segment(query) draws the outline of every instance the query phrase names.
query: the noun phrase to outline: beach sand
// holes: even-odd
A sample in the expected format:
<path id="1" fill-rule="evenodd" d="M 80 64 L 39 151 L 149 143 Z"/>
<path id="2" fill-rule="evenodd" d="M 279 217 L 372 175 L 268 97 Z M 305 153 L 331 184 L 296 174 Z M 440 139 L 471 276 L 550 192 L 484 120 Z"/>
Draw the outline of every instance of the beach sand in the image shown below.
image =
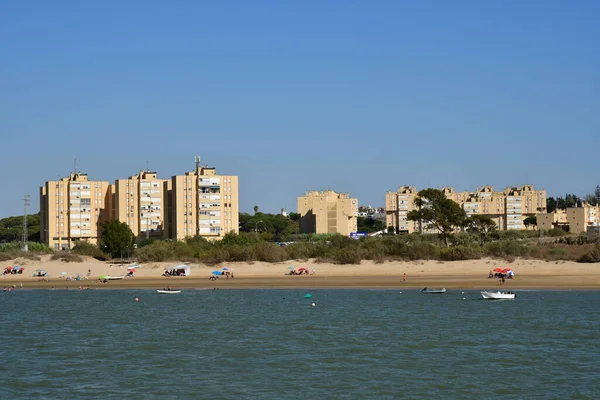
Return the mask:
<path id="1" fill-rule="evenodd" d="M 21 285 L 25 288 L 77 287 L 83 285 L 88 285 L 93 288 L 119 289 L 134 288 L 162 288 L 168 286 L 172 288 L 240 289 L 259 288 L 402 288 L 411 289 L 427 287 L 444 287 L 448 289 L 501 289 L 505 290 L 524 289 L 585 289 L 600 290 L 600 264 L 582 264 L 571 262 L 549 262 L 537 260 L 517 260 L 511 263 L 505 261 L 489 259 L 449 262 L 429 261 L 403 262 L 398 261 L 379 263 L 364 261 L 359 265 L 340 265 L 307 261 L 294 261 L 282 263 L 225 263 L 214 266 L 191 264 L 191 274 L 187 277 L 167 277 L 160 276 L 166 267 L 179 264 L 175 262 L 141 263 L 134 277 L 101 283 L 96 279 L 101 275 L 121 276 L 127 274 L 127 265 L 100 261 L 90 258 L 80 263 L 68 263 L 50 260 L 50 256 L 42 256 L 40 260 L 18 259 L 4 262 L 2 266 L 19 265 L 25 268 L 24 274 L 0 276 L 0 286 Z M 502 285 L 495 279 L 488 279 L 488 272 L 496 268 L 512 268 L 517 278 L 508 280 Z M 220 278 L 217 282 L 209 280 L 212 271 L 219 270 L 225 267 L 234 273 L 235 279 Z M 290 265 L 296 269 L 303 268 L 314 271 L 314 275 L 286 276 Z M 38 269 L 47 270 L 49 277 L 47 282 L 31 275 Z M 89 280 L 67 281 L 66 276 L 85 275 L 91 270 Z M 403 283 L 403 274 L 408 277 Z"/>

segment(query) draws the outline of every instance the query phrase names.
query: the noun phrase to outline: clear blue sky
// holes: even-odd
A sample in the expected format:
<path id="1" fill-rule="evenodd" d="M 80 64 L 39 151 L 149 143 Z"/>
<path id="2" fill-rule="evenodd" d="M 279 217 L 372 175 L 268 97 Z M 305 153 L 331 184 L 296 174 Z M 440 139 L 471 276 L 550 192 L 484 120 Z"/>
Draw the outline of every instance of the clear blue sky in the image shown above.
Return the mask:
<path id="1" fill-rule="evenodd" d="M 242 1 L 4 1 L 0 15 L 0 138 L 2 147 L 0 217 L 22 213 L 22 195 L 32 195 L 32 213 L 39 209 L 39 185 L 70 173 L 74 157 L 92 180 L 112 180 L 133 175 L 147 164 L 164 178 L 192 169 L 196 154 L 220 173 L 240 176 L 240 210 L 250 212 L 256 203 L 264 212 L 296 211 L 296 196 L 312 188 L 351 192 L 362 204 L 383 205 L 385 193 L 407 183 L 422 188 L 450 185 L 461 191 L 489 183 L 501 189 L 509 185 L 531 183 L 557 196 L 569 191 L 583 196 L 600 183 L 600 1 L 459 1 Z"/>

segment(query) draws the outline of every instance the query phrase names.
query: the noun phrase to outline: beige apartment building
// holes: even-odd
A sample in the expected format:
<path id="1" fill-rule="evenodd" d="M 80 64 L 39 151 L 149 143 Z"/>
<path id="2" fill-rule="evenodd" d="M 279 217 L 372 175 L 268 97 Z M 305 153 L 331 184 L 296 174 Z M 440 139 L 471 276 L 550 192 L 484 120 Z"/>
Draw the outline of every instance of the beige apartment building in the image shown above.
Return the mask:
<path id="1" fill-rule="evenodd" d="M 118 179 L 111 187 L 111 217 L 127 224 L 136 236 L 150 238 L 167 238 L 167 231 L 165 225 L 167 181 L 157 178 L 157 172 L 141 171 L 137 174 L 126 179 Z"/>
<path id="2" fill-rule="evenodd" d="M 592 228 L 600 226 L 600 207 L 590 205 L 585 203 L 580 207 L 567 208 L 566 210 L 556 210 L 551 213 L 541 213 L 537 215 L 537 225 L 539 229 L 547 230 L 555 228 L 565 229 L 573 233 L 578 233 L 587 232 Z"/>
<path id="3" fill-rule="evenodd" d="M 338 233 L 342 235 L 348 236 L 357 230 L 358 200 L 345 193 L 337 193 L 331 190 L 326 191 L 309 191 L 303 196 L 298 196 L 298 213 L 301 215 L 300 220 L 300 233 L 315 233 L 319 234 L 324 233 Z"/>
<path id="4" fill-rule="evenodd" d="M 217 175 L 215 169 L 211 167 L 201 167 L 198 157 L 196 169 L 183 175 L 173 176 L 168 191 L 168 204 L 169 214 L 168 218 L 169 230 L 169 236 L 178 240 L 194 236 L 199 236 L 209 239 L 219 239 L 229 232 L 239 233 L 239 210 L 238 177 L 234 176 Z"/>
<path id="5" fill-rule="evenodd" d="M 484 186 L 473 192 L 457 192 L 451 187 L 446 187 L 442 189 L 446 197 L 454 201 L 462 207 L 468 216 L 480 214 L 491 216 L 500 230 L 524 229 L 523 221 L 530 216 L 534 216 L 546 210 L 546 190 L 535 190 L 532 185 L 526 185 L 519 187 L 510 187 L 501 192 L 496 192 L 492 186 Z M 386 226 L 395 227 L 398 231 L 411 233 L 421 231 L 417 221 L 407 221 L 406 214 L 415 208 L 414 201 L 418 193 L 416 187 L 402 186 L 395 192 L 386 192 Z"/>
<path id="6" fill-rule="evenodd" d="M 109 182 L 103 181 L 89 181 L 87 174 L 74 173 L 57 181 L 47 181 L 40 189 L 40 233 L 42 242 L 55 250 L 69 249 L 75 246 L 78 241 L 82 240 L 97 244 L 102 223 L 110 218 L 109 199 Z"/>

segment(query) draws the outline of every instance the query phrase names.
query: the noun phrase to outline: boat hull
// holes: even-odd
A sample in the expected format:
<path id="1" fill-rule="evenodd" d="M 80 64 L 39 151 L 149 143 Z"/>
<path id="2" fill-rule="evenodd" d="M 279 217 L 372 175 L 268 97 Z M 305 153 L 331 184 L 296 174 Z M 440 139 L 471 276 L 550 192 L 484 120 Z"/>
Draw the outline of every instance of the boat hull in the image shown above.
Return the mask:
<path id="1" fill-rule="evenodd" d="M 181 292 L 181 290 L 157 290 L 157 293 L 160 294 L 177 294 Z"/>
<path id="2" fill-rule="evenodd" d="M 444 294 L 446 293 L 446 289 L 444 288 L 440 288 L 442 289 L 430 289 L 424 290 L 426 289 L 421 290 L 421 293 L 426 294 Z"/>
<path id="3" fill-rule="evenodd" d="M 481 292 L 482 298 L 485 300 L 507 300 L 514 299 L 516 298 L 516 294 L 512 293 L 496 292 L 487 292 L 483 291 L 485 292 Z"/>
<path id="4" fill-rule="evenodd" d="M 107 276 L 106 279 L 109 280 L 119 280 L 124 279 L 124 276 Z"/>

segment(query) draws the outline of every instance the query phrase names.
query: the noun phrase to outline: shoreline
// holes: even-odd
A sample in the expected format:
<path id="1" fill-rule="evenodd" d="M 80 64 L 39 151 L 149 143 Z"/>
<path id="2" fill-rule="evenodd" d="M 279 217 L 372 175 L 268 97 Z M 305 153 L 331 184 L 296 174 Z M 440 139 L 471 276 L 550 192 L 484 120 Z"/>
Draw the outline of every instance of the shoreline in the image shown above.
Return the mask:
<path id="1" fill-rule="evenodd" d="M 233 279 L 221 279 L 217 281 L 211 281 L 206 278 L 191 277 L 151 278 L 129 278 L 101 283 L 96 280 L 67 281 L 59 279 L 53 279 L 43 282 L 33 279 L 4 279 L 2 286 L 16 285 L 16 288 L 21 289 L 59 289 L 64 288 L 77 289 L 81 286 L 88 286 L 92 289 L 161 289 L 169 286 L 174 289 L 311 289 L 392 289 L 420 290 L 425 287 L 444 287 L 450 290 L 585 290 L 600 290 L 600 282 L 589 279 L 589 275 L 567 275 L 542 277 L 538 276 L 522 276 L 517 279 L 507 280 L 505 284 L 499 284 L 498 280 L 471 276 L 452 277 L 444 276 L 420 276 L 411 278 L 406 282 L 402 282 L 402 275 L 396 276 L 299 276 L 277 277 L 237 277 Z"/>
<path id="2" fill-rule="evenodd" d="M 470 290 L 524 290 L 528 289 L 561 290 L 600 290 L 600 264 L 582 264 L 561 261 L 547 262 L 520 258 L 510 263 L 501 260 L 489 259 L 444 262 L 436 261 L 392 261 L 380 263 L 369 261 L 345 265 L 317 262 L 313 260 L 298 260 L 282 263 L 254 262 L 231 262 L 211 266 L 197 263 L 188 264 L 190 276 L 182 277 L 162 277 L 163 270 L 181 263 L 173 262 L 154 262 L 137 265 L 133 278 L 125 278 L 121 280 L 111 280 L 106 283 L 97 282 L 101 275 L 122 276 L 127 274 L 128 266 L 99 261 L 89 257 L 78 263 L 70 263 L 54 260 L 48 255 L 38 260 L 18 259 L 6 261 L 4 266 L 19 265 L 25 268 L 23 274 L 0 275 L 0 286 L 16 286 L 30 289 L 75 288 L 86 286 L 95 289 L 158 289 L 169 286 L 173 288 L 221 289 L 421 289 L 425 287 Z M 511 268 L 515 274 L 515 279 L 507 279 L 504 285 L 499 284 L 498 279 L 488 277 L 489 272 Z M 236 276 L 232 280 L 222 277 L 216 281 L 208 280 L 215 272 L 227 270 Z M 42 282 L 33 274 L 43 269 L 50 281 Z M 291 269 L 306 270 L 311 274 L 288 275 Z M 77 276 L 84 278 L 80 280 L 65 280 Z M 404 273 L 408 279 L 403 282 Z"/>

